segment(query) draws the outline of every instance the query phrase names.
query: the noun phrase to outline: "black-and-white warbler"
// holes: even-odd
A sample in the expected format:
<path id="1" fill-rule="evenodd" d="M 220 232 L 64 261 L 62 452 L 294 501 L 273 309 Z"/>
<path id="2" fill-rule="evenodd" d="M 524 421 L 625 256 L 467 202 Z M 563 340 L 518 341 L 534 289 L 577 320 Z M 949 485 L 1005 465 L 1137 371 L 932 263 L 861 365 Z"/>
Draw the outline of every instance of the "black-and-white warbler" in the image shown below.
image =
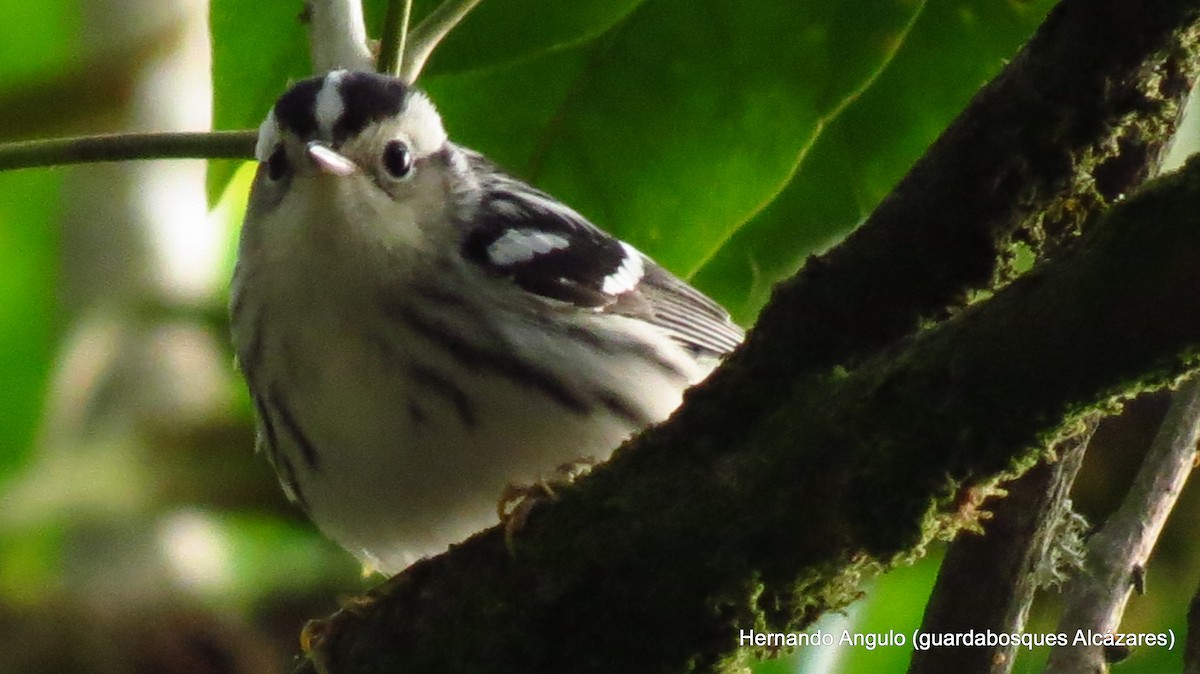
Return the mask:
<path id="1" fill-rule="evenodd" d="M 481 155 L 449 142 L 439 116 L 425 95 L 397 79 L 369 73 L 338 71 L 297 83 L 279 98 L 260 129 L 256 153 L 259 164 L 241 237 L 231 305 L 234 342 L 259 418 L 260 443 L 289 495 L 329 535 L 370 566 L 389 573 L 493 523 L 496 502 L 506 485 L 535 477 L 579 456 L 605 457 L 632 433 L 666 418 L 679 404 L 684 389 L 704 378 L 743 336 L 719 305 L 557 200 L 499 170 Z"/>

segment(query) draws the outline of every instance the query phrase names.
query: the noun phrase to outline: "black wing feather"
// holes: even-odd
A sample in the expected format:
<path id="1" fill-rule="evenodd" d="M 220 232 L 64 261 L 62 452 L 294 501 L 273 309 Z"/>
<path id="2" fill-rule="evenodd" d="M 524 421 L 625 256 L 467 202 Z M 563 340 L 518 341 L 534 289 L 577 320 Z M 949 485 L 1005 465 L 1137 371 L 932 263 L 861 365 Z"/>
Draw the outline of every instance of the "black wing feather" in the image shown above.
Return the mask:
<path id="1" fill-rule="evenodd" d="M 547 196 L 525 185 L 525 195 L 507 191 L 488 191 L 484 196 L 472 230 L 464 242 L 464 255 L 494 272 L 510 277 L 523 289 L 542 296 L 572 303 L 584 308 L 602 308 L 612 303 L 615 299 L 603 291 L 604 280 L 620 267 L 627 254 L 619 241 L 601 231 L 573 212 L 553 212 L 530 200 L 531 195 L 555 203 Z M 531 255 L 527 259 L 499 264 L 489 252 L 490 247 L 511 231 L 526 232 L 540 232 L 561 237 L 567 243 L 562 247 Z"/>
<path id="2" fill-rule="evenodd" d="M 717 303 L 655 263 L 649 261 L 646 273 L 638 290 L 648 301 L 652 315 L 650 321 L 668 331 L 676 340 L 697 353 L 707 352 L 714 355 L 723 355 L 735 349 L 741 342 L 744 336 L 743 330 L 731 321 L 728 312 Z"/>
<path id="3" fill-rule="evenodd" d="M 463 245 L 464 256 L 494 274 L 512 279 L 520 288 L 539 296 L 570 303 L 581 308 L 633 316 L 654 324 L 695 355 L 725 355 L 742 341 L 743 333 L 721 306 L 644 255 L 605 232 L 562 203 L 523 182 L 501 173 L 479 155 L 467 152 L 468 159 L 482 169 L 476 174 L 490 176 Z M 524 249 L 510 243 L 536 237 L 539 249 Z M 501 249 L 511 248 L 515 254 L 505 255 Z"/>

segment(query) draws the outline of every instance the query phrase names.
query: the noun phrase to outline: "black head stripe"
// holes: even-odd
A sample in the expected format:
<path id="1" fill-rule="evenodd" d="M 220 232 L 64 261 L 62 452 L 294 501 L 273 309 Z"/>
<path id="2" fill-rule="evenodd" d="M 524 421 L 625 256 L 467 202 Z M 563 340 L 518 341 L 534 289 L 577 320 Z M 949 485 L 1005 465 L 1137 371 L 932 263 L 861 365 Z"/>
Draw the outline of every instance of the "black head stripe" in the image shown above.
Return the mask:
<path id="1" fill-rule="evenodd" d="M 282 95 L 275 104 L 275 116 L 281 127 L 304 139 L 311 139 L 322 135 L 322 122 L 332 125 L 323 130 L 332 135 L 330 139 L 336 145 L 357 134 L 373 122 L 398 114 L 405 106 L 409 89 L 401 80 L 388 76 L 365 72 L 339 73 L 338 79 L 328 75 L 300 81 Z M 342 104 L 337 120 L 320 120 L 317 114 L 317 107 L 326 87 L 335 87 Z"/>
<path id="2" fill-rule="evenodd" d="M 404 108 L 409 88 L 399 79 L 374 73 L 362 72 L 355 72 L 346 75 L 341 82 L 340 90 L 344 104 L 344 112 L 333 128 L 333 141 L 339 143 L 360 132 L 371 123 L 400 113 Z"/>
<path id="3" fill-rule="evenodd" d="M 296 84 L 279 97 L 274 107 L 275 117 L 279 125 L 301 138 L 307 139 L 316 136 L 318 125 L 315 113 L 316 98 L 325 81 L 323 77 L 305 79 Z"/>

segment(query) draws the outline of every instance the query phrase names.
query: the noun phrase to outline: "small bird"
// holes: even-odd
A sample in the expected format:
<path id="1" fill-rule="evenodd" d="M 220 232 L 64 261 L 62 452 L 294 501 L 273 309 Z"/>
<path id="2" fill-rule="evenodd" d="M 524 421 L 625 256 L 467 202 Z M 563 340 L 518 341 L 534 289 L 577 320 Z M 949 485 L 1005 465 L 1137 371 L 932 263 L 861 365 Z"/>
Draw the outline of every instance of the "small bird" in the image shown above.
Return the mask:
<path id="1" fill-rule="evenodd" d="M 257 170 L 242 231 L 231 291 L 232 340 L 257 413 L 259 442 L 287 493 L 326 533 L 372 569 L 391 574 L 495 522 L 496 501 L 508 485 L 533 478 L 580 457 L 606 458 L 624 439 L 672 414 L 688 387 L 703 379 L 742 340 L 743 332 L 715 302 L 551 196 L 502 171 L 481 155 L 449 141 L 438 112 L 425 94 L 395 77 L 365 72 L 336 71 L 296 83 L 278 99 L 260 127 L 256 150 Z"/>

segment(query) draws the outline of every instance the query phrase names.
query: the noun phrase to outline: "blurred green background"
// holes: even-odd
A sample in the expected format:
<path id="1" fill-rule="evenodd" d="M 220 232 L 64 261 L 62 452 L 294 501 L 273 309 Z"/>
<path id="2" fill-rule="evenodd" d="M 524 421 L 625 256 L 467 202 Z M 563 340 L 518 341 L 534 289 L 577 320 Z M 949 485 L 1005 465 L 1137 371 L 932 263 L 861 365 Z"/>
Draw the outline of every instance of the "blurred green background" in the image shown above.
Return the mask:
<path id="1" fill-rule="evenodd" d="M 0 410 L 0 672 L 277 672 L 289 669 L 303 620 L 335 610 L 338 600 L 370 586 L 350 557 L 322 538 L 282 496 L 264 460 L 253 454 L 252 418 L 229 349 L 224 304 L 248 173 L 238 162 L 174 161 L 29 170 L 0 174 L 0 379 L 7 402 Z M 555 194 L 719 299 L 748 327 L 773 285 L 859 223 L 975 92 L 1034 31 L 1052 2 L 986 0 L 575 0 L 487 0 L 437 51 L 421 81 L 441 109 L 451 136 Z M 0 2 L 0 141 L 100 132 L 255 127 L 288 81 L 310 74 L 299 0 L 41 0 Z M 1149 593 L 1131 602 L 1126 629 L 1182 631 L 1185 605 L 1200 572 L 1196 492 L 1187 492 L 1150 568 Z M 1092 517 L 1102 517 L 1119 497 L 1164 406 L 1153 396 L 1102 430 L 1075 498 Z M 940 552 L 870 584 L 866 599 L 820 628 L 911 633 L 918 623 Z M 900 672 L 908 661 L 908 648 L 807 650 L 761 665 L 760 672 Z M 1177 671 L 1179 651 L 1138 650 L 1119 672 Z M 1055 593 L 1040 603 L 1031 630 L 1053 628 Z M 368 1 L 369 24 L 380 25 L 383 2 Z M 1040 652 L 1020 660 L 1018 671 L 1037 671 Z M 417 0 L 418 18 L 434 4 Z"/>

